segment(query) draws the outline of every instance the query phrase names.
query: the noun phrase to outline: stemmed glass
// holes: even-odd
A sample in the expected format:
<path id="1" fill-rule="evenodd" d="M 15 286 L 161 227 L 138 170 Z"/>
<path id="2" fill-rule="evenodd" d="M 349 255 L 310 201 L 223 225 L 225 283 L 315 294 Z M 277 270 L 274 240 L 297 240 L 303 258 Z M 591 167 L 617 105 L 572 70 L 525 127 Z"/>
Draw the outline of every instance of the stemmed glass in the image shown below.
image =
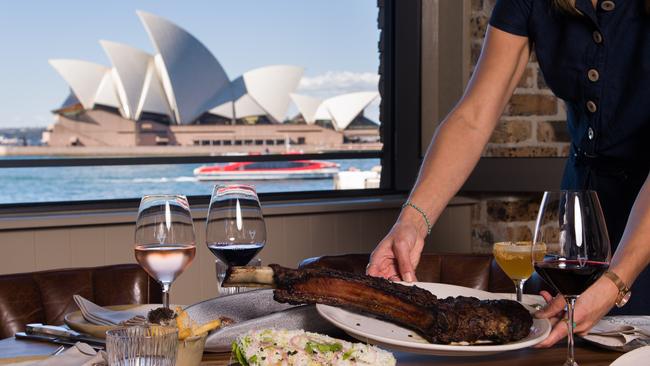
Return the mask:
<path id="1" fill-rule="evenodd" d="M 522 302 L 523 296 L 523 289 L 525 281 L 533 274 L 533 261 L 531 255 L 541 259 L 544 255 L 544 253 L 539 246 L 533 251 L 531 241 L 504 241 L 494 243 L 493 250 L 493 254 L 497 263 L 510 279 L 514 282 L 515 286 L 516 298 L 518 302 Z"/>
<path id="2" fill-rule="evenodd" d="M 136 224 L 135 237 L 135 256 L 137 261 L 147 273 L 161 284 L 163 292 L 163 306 L 169 309 L 169 294 L 170 288 L 175 279 L 190 265 L 196 253 L 194 227 L 189 205 L 186 197 L 181 195 L 146 195 L 141 200 Z"/>
<path id="3" fill-rule="evenodd" d="M 544 193 L 537 219 L 532 251 L 544 251 L 546 255 L 532 258 L 535 269 L 546 282 L 560 293 L 567 302 L 568 353 L 565 366 L 577 366 L 574 356 L 574 309 L 577 298 L 608 269 L 610 258 L 610 243 L 600 203 L 595 191 L 559 191 Z"/>
<path id="4" fill-rule="evenodd" d="M 206 225 L 206 242 L 209 249 L 217 258 L 229 266 L 246 266 L 266 244 L 266 228 L 259 200 L 254 186 L 241 184 L 219 185 L 214 188 L 210 203 Z"/>

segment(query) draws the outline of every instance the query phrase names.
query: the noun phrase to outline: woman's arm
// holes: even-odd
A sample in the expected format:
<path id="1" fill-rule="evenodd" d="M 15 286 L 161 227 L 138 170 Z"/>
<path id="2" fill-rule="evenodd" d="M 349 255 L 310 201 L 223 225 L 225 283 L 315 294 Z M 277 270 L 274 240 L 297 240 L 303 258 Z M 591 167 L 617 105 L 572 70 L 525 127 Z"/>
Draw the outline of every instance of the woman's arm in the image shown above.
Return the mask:
<path id="1" fill-rule="evenodd" d="M 463 97 L 437 129 L 426 155 L 417 180 L 410 196 L 409 201 L 421 208 L 434 223 L 444 208 L 465 181 L 478 161 L 484 148 L 506 105 L 524 71 L 530 55 L 530 51 L 528 38 L 514 35 L 492 27 L 488 27 L 483 49 L 476 68 Z M 391 231 L 379 244 L 373 253 L 367 270 L 368 274 L 388 278 L 400 278 L 407 281 L 415 280 L 414 271 L 419 260 L 427 230 L 425 221 L 420 213 L 413 208 L 405 207 Z"/>
<path id="2" fill-rule="evenodd" d="M 648 175 L 634 203 L 618 248 L 612 259 L 610 266 L 610 270 L 617 274 L 625 284 L 629 287 L 643 270 L 650 264 L 650 175 Z"/>
<path id="3" fill-rule="evenodd" d="M 627 222 L 623 236 L 611 262 L 609 270 L 617 274 L 629 288 L 637 277 L 650 263 L 650 174 L 641 189 L 635 201 Z M 618 293 L 618 289 L 611 280 L 602 277 L 580 296 L 576 304 L 574 319 L 577 325 L 575 329 L 575 333 L 583 333 L 590 329 L 614 306 Z M 564 322 L 559 321 L 564 312 L 565 303 L 562 297 L 558 296 L 552 300 L 549 294 L 545 292 L 544 297 L 550 302 L 545 309 L 535 315 L 541 318 L 550 318 L 555 325 L 553 330 L 547 339 L 537 347 L 549 347 L 566 336 L 567 328 Z"/>

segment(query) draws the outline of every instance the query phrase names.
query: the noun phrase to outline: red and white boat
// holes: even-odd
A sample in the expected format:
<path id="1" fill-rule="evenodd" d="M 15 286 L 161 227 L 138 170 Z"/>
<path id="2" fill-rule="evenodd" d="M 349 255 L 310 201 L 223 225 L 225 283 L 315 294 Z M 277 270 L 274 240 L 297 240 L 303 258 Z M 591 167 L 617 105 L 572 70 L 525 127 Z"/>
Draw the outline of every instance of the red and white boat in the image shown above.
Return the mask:
<path id="1" fill-rule="evenodd" d="M 298 160 L 296 161 L 245 162 L 238 162 L 232 163 L 206 166 L 202 166 L 195 169 L 194 173 L 199 180 L 274 180 L 297 179 L 323 179 L 332 178 L 339 170 L 339 164 L 325 161 L 309 160 Z"/>

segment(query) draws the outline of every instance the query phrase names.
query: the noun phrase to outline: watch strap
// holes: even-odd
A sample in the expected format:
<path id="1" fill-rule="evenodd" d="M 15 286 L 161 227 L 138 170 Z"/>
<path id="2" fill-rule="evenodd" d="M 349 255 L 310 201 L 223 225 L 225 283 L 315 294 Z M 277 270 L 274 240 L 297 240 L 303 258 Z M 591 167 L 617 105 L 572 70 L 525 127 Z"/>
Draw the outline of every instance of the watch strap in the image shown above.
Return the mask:
<path id="1" fill-rule="evenodd" d="M 620 278 L 617 274 L 613 272 L 608 270 L 602 275 L 610 280 L 611 280 L 618 289 L 618 295 L 616 301 L 616 306 L 621 307 L 627 302 L 627 298 L 629 298 L 630 290 L 624 282 Z"/>

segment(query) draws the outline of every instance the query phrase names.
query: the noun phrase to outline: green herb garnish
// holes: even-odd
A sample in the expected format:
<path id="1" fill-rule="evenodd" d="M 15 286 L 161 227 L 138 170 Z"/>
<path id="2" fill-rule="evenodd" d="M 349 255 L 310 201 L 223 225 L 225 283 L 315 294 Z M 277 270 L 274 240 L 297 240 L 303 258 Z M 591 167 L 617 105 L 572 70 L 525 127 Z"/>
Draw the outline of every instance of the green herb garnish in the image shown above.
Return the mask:
<path id="1" fill-rule="evenodd" d="M 239 363 L 243 366 L 249 366 L 249 364 L 245 357 L 244 358 L 243 352 L 236 341 L 233 341 L 232 346 L 232 351 L 235 357 Z"/>
<path id="2" fill-rule="evenodd" d="M 332 352 L 336 352 L 342 350 L 342 345 L 339 343 L 334 343 L 330 344 L 313 342 L 307 342 L 304 350 L 310 354 L 316 353 L 316 349 L 322 353 Z"/>
<path id="3" fill-rule="evenodd" d="M 347 360 L 348 359 L 352 356 L 353 352 L 353 350 L 351 349 L 347 351 L 343 354 L 343 357 L 342 355 L 343 360 Z"/>

